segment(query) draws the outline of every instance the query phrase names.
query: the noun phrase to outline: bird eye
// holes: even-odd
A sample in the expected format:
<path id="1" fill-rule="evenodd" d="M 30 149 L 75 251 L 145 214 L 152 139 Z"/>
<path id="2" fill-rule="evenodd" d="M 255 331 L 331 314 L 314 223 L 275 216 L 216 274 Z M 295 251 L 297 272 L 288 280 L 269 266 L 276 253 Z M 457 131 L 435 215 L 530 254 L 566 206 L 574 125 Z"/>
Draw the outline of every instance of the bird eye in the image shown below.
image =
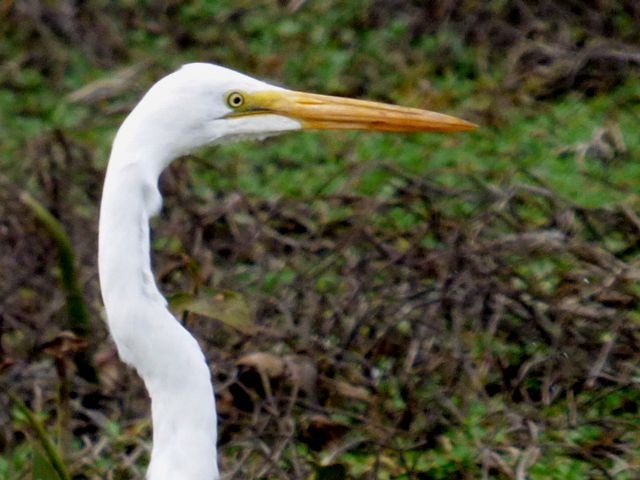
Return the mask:
<path id="1" fill-rule="evenodd" d="M 244 103 L 244 97 L 241 93 L 235 92 L 231 92 L 227 97 L 227 102 L 228 106 L 234 109 L 241 107 Z"/>

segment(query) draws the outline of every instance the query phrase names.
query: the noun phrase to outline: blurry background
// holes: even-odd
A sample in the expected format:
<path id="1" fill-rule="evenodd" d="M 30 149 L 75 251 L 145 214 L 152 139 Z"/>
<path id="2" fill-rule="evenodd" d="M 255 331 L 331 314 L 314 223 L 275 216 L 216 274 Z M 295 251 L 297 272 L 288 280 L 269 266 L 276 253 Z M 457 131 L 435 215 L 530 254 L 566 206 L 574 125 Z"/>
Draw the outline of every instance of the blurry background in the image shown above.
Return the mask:
<path id="1" fill-rule="evenodd" d="M 154 224 L 155 272 L 176 313 L 201 343 L 213 367 L 220 417 L 220 457 L 226 478 L 320 479 L 635 478 L 640 467 L 640 256 L 640 3 L 634 0 L 538 1 L 413 0 L 313 1 L 4 1 L 0 2 L 0 390 L 0 479 L 40 478 L 113 479 L 141 478 L 148 458 L 150 433 L 146 393 L 138 377 L 120 363 L 103 323 L 96 268 L 97 210 L 110 144 L 120 122 L 153 81 L 189 61 L 213 61 L 289 88 L 399 103 L 451 113 L 481 124 L 477 132 L 449 136 L 313 132 L 209 149 L 174 163 L 161 178 L 166 208 Z"/>

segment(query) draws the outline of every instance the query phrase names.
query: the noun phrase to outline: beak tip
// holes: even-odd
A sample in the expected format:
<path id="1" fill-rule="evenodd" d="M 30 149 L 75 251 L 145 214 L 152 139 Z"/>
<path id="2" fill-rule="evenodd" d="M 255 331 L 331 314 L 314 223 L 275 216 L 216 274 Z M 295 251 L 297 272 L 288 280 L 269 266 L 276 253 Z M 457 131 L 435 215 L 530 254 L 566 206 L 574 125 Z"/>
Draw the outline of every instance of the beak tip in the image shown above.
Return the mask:
<path id="1" fill-rule="evenodd" d="M 479 125 L 465 120 L 462 126 L 462 131 L 468 131 L 475 130 L 480 127 L 479 126 Z"/>
<path id="2" fill-rule="evenodd" d="M 457 118 L 455 118 L 455 122 L 449 125 L 449 128 L 445 129 L 445 131 L 456 132 L 464 132 L 476 130 L 480 126 L 469 121 Z"/>

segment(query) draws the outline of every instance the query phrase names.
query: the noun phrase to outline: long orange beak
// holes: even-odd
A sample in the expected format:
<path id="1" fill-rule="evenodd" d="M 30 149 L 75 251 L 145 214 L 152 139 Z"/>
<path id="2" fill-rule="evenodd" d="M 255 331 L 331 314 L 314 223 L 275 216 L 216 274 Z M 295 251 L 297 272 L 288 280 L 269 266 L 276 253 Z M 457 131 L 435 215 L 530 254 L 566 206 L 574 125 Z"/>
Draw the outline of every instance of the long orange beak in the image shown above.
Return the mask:
<path id="1" fill-rule="evenodd" d="M 376 102 L 286 90 L 271 90 L 256 92 L 234 92 L 228 95 L 229 106 L 235 110 L 229 116 L 233 117 L 260 114 L 274 114 L 289 117 L 300 123 L 304 129 L 341 129 L 398 132 L 418 132 L 422 131 L 439 132 L 448 132 L 467 131 L 477 128 L 475 124 L 452 116 L 431 111 Z"/>

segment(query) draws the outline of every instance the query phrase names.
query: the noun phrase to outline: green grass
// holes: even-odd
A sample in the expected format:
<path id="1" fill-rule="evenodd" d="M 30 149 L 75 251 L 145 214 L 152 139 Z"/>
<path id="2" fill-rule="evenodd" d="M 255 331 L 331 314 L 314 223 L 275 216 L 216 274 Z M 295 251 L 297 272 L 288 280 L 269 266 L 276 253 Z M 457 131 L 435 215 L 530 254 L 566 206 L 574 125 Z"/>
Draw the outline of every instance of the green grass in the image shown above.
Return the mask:
<path id="1" fill-rule="evenodd" d="M 463 45 L 453 36 L 424 36 L 407 45 L 407 20 L 401 16 L 383 29 L 352 27 L 367 18 L 374 4 L 358 1 L 338 9 L 332 5 L 314 2 L 294 16 L 285 15 L 273 5 L 250 7 L 232 33 L 247 51 L 243 58 L 235 57 L 218 28 L 203 19 L 211 17 L 224 21 L 232 3 L 201 3 L 182 6 L 176 14 L 199 40 L 210 42 L 215 46 L 204 53 L 198 49 L 161 54 L 157 50 L 176 49 L 162 38 L 140 29 L 126 33 L 133 63 L 150 60 L 152 66 L 131 88 L 113 100 L 133 102 L 153 79 L 187 61 L 212 59 L 268 79 L 276 73 L 275 80 L 293 88 L 343 95 L 353 94 L 355 78 L 367 85 L 366 97 L 434 108 L 473 117 L 473 111 L 497 111 L 499 121 L 492 125 L 481 124 L 478 132 L 456 136 L 313 133 L 288 135 L 258 148 L 251 143 L 225 147 L 201 154 L 213 167 L 209 174 L 202 173 L 203 188 L 227 189 L 234 187 L 255 195 L 311 195 L 334 192 L 344 186 L 344 174 L 354 163 L 392 159 L 404 170 L 452 185 L 459 185 L 468 174 L 499 184 L 530 180 L 532 174 L 554 190 L 583 206 L 600 206 L 622 201 L 638 203 L 633 179 L 640 177 L 640 162 L 633 161 L 640 144 L 636 131 L 640 98 L 640 83 L 634 80 L 608 94 L 586 99 L 573 94 L 552 103 L 486 105 L 497 97 L 498 73 L 479 72 L 475 59 L 481 53 Z M 19 161 L 23 146 L 51 128 L 74 132 L 72 139 L 91 146 L 97 165 L 104 166 L 112 136 L 123 115 L 105 115 L 106 102 L 92 107 L 71 104 L 64 96 L 93 80 L 110 77 L 114 71 L 96 68 L 77 49 L 66 52 L 68 69 L 52 90 L 51 80 L 34 68 L 21 69 L 12 80 L 21 102 L 15 102 L 15 91 L 0 89 L 0 109 L 4 118 L 0 154 L 3 171 L 25 168 Z M 595 129 L 611 122 L 619 125 L 630 155 L 607 163 L 588 157 L 581 163 L 567 150 L 589 141 Z M 384 188 L 386 176 L 373 169 L 353 185 L 358 193 L 371 194 Z M 448 60 L 444 74 L 434 77 L 437 62 L 431 61 L 443 44 L 448 45 Z M 266 60 L 285 43 L 296 55 L 281 54 L 277 70 L 265 71 Z M 397 45 L 392 52 L 382 46 Z"/>
<path id="2" fill-rule="evenodd" d="M 214 61 L 295 89 L 380 100 L 444 111 L 479 122 L 478 131 L 456 135 L 319 132 L 292 133 L 260 143 L 243 143 L 206 148 L 187 159 L 190 186 L 200 199 L 236 191 L 252 199 L 306 199 L 323 218 L 318 224 L 340 223 L 354 215 L 352 207 L 332 208 L 325 199 L 337 194 L 392 199 L 402 181 L 386 168 L 389 163 L 411 178 L 424 179 L 454 191 L 486 192 L 487 201 L 457 195 L 439 200 L 434 210 L 450 221 L 474 218 L 493 205 L 490 193 L 494 185 L 506 190 L 519 183 L 547 188 L 569 203 L 592 209 L 623 205 L 640 209 L 640 134 L 640 80 L 635 75 L 611 91 L 589 96 L 574 91 L 543 102 L 500 89 L 505 72 L 497 62 L 495 68 L 483 68 L 479 59 L 487 58 L 486 47 L 467 45 L 455 33 L 412 34 L 410 19 L 399 13 L 390 22 L 372 23 L 377 2 L 307 2 L 296 14 L 278 6 L 280 2 L 234 2 L 230 1 L 182 3 L 154 20 L 139 15 L 136 27 L 119 26 L 127 54 L 105 67 L 78 45 L 58 50 L 59 57 L 50 75 L 27 63 L 24 68 L 3 70 L 0 85 L 0 171 L 22 188 L 38 194 L 39 144 L 59 129 L 73 145 L 86 151 L 90 169 L 104 170 L 115 129 L 146 88 L 158 78 L 188 61 Z M 375 473 L 381 479 L 509 477 L 491 458 L 494 451 L 513 469 L 524 458 L 528 421 L 545 426 L 538 433 L 529 473 L 530 479 L 579 479 L 593 476 L 594 464 L 579 455 L 603 443 L 624 441 L 636 448 L 624 458 L 640 458 L 638 443 L 631 437 L 637 429 L 638 390 L 632 386 L 567 394 L 535 409 L 517 403 L 505 392 L 492 396 L 474 386 L 466 397 L 441 398 L 437 387 L 448 384 L 447 373 L 433 373 L 432 386 L 417 382 L 416 392 L 447 421 L 437 425 L 425 415 L 414 419 L 411 434 L 434 430 L 429 446 L 410 444 L 402 438 L 381 444 L 363 443 L 339 455 L 311 452 L 301 443 L 296 454 L 317 466 L 318 478 L 364 478 Z M 530 287 L 542 298 L 555 295 L 576 267 L 575 258 L 565 253 L 550 256 L 513 254 L 508 260 L 516 275 L 512 288 Z M 557 347 L 535 341 L 518 346 L 501 336 L 463 330 L 456 349 L 461 349 L 475 368 L 489 357 L 517 366 L 531 358 L 557 355 Z M 347 414 L 339 409 L 331 419 L 357 430 L 359 415 L 400 416 L 408 404 L 393 359 L 382 356 L 371 360 L 382 379 L 376 390 L 375 405 L 354 404 Z M 283 263 L 259 278 L 253 264 L 228 275 L 235 284 L 247 286 L 247 295 L 270 296 L 286 290 L 318 265 L 306 257 Z M 369 223 L 394 238 L 393 245 L 400 253 L 410 248 L 405 237 L 426 221 L 425 203 L 396 205 L 370 214 Z M 147 65 L 122 91 L 94 104 L 72 103 L 67 95 L 91 82 L 110 78 L 122 68 L 143 63 Z M 25 439 L 6 448 L 0 458 L 0 480 L 23 478 L 37 458 L 35 442 Z M 627 149 L 608 159 L 581 153 L 600 127 L 618 127 Z M 127 431 L 119 422 L 109 421 L 102 432 L 114 451 L 135 448 L 134 439 L 146 435 L 146 424 Z M 312 285 L 320 295 L 344 295 L 349 288 L 337 265 L 318 272 Z M 520 203 L 512 211 L 532 229 L 550 226 L 548 206 L 539 199 Z M 17 29 L 0 49 L 19 59 L 30 54 L 30 45 Z M 172 236 L 155 238 L 155 249 L 181 256 L 188 247 Z M 96 461 L 92 467 L 99 478 L 116 468 L 117 452 Z M 430 252 L 450 240 L 426 232 L 419 246 Z M 180 48 L 165 32 L 182 28 L 188 47 Z M 84 219 L 96 216 L 96 205 L 87 203 L 77 207 Z M 131 13 L 131 2 L 116 2 L 109 14 Z M 491 226 L 489 236 L 512 231 L 506 221 Z M 615 234 L 602 241 L 613 253 L 619 250 Z M 404 340 L 412 335 L 407 321 L 395 329 Z M 480 380 L 487 384 L 501 381 L 491 369 Z M 592 456 L 608 469 L 608 460 L 596 448 Z M 543 389 L 534 379 L 525 388 L 536 395 Z M 511 317 L 501 320 L 521 328 L 525 320 Z M 628 471 L 614 478 L 632 480 Z M 630 29 L 622 17 L 615 24 Z M 570 418 L 577 403 L 579 418 Z M 362 337 L 374 333 L 363 326 Z M 424 284 L 430 288 L 433 280 L 425 277 Z M 11 347 L 11 334 L 2 337 Z M 515 429 L 513 414 L 521 416 Z M 591 273 L 579 272 L 587 282 Z M 384 284 L 384 271 L 376 281 Z M 613 426 L 599 420 L 614 419 Z M 233 444 L 225 454 L 234 455 Z"/>
<path id="3" fill-rule="evenodd" d="M 219 189 L 236 188 L 252 194 L 266 197 L 271 195 L 306 196 L 335 193 L 348 186 L 358 193 L 368 195 L 384 191 L 388 177 L 384 171 L 373 168 L 351 185 L 347 174 L 360 162 L 392 161 L 405 171 L 454 187 L 465 185 L 471 175 L 486 182 L 504 185 L 531 181 L 532 176 L 568 200 L 586 207 L 599 207 L 624 202 L 637 206 L 638 196 L 634 182 L 640 175 L 640 163 L 632 160 L 640 147 L 639 137 L 634 133 L 637 125 L 637 113 L 630 109 L 615 107 L 640 99 L 640 84 L 633 82 L 606 96 L 583 100 L 567 98 L 556 104 L 512 109 L 506 113 L 504 123 L 498 126 L 481 126 L 477 132 L 449 137 L 428 134 L 396 135 L 373 134 L 297 133 L 269 141 L 257 149 L 254 143 L 226 146 L 200 155 L 212 163 L 213 171 L 198 177 L 206 186 Z M 577 154 L 567 150 L 589 142 L 595 130 L 608 122 L 618 123 L 629 152 L 628 157 L 615 159 L 609 162 L 587 156 L 581 162 Z"/>

